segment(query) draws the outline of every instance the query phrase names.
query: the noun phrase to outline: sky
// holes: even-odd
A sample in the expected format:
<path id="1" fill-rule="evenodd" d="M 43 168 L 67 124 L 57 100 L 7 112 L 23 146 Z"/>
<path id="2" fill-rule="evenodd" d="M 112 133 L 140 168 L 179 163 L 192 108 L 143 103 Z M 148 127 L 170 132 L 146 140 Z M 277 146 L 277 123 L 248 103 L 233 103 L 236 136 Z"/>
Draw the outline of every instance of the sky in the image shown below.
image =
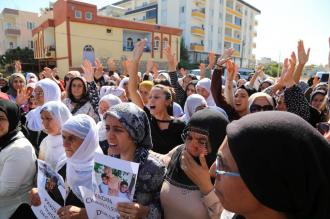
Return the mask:
<path id="1" fill-rule="evenodd" d="M 258 37 L 255 40 L 257 47 L 254 51 L 258 60 L 262 57 L 268 57 L 276 61 L 283 61 L 285 57 L 289 57 L 292 51 L 297 51 L 297 43 L 300 39 L 304 40 L 305 48 L 311 48 L 310 60 L 308 64 L 327 64 L 327 59 L 329 50 L 328 39 L 330 36 L 330 0 L 244 0 L 248 3 L 261 10 L 261 14 L 257 16 L 258 23 L 257 30 Z M 46 7 L 49 5 L 49 0 L 0 0 L 0 11 L 5 7 L 23 10 L 39 12 L 39 8 Z M 118 0 L 79 0 L 81 1 L 96 4 L 99 8 L 117 1 Z"/>

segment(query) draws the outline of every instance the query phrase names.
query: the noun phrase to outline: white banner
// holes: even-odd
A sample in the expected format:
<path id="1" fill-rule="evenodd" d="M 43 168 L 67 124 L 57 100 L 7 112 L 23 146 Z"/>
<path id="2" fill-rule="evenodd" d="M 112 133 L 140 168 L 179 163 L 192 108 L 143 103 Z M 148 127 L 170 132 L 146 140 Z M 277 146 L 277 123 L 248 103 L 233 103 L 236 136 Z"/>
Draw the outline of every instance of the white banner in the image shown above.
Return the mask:
<path id="1" fill-rule="evenodd" d="M 59 174 L 52 170 L 50 166 L 43 161 L 38 160 L 38 177 L 37 175 L 38 180 L 37 185 L 38 183 L 38 193 L 41 201 L 41 205 L 37 206 L 33 206 L 31 207 L 36 217 L 40 219 L 43 218 L 55 219 L 59 218 L 57 212 L 64 204 L 66 193 L 64 182 L 63 178 Z"/>

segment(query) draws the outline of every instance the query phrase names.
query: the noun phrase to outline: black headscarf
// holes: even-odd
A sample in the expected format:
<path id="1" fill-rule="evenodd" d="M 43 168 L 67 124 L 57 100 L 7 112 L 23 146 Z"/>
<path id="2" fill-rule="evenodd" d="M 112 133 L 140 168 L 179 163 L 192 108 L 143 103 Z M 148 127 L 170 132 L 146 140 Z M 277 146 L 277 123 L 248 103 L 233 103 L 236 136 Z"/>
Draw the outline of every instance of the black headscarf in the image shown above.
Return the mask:
<path id="1" fill-rule="evenodd" d="M 330 147 L 328 142 L 315 129 L 299 116 L 286 112 L 270 111 L 272 112 L 262 112 L 254 114 L 250 114 L 228 125 L 227 129 L 228 143 L 229 147 L 243 180 L 253 195 L 264 205 L 279 212 L 286 213 L 290 218 L 301 219 L 321 219 L 330 218 Z"/>
<path id="2" fill-rule="evenodd" d="M 208 135 L 211 148 L 212 151 L 205 156 L 206 161 L 209 167 L 212 165 L 216 158 L 217 151 L 219 147 L 224 139 L 226 135 L 226 127 L 228 123 L 228 119 L 221 113 L 217 111 L 212 109 L 207 108 L 194 113 L 192 116 L 184 131 L 184 132 L 191 131 L 198 132 L 205 135 Z M 182 144 L 176 151 L 173 155 L 170 162 L 168 166 L 168 170 L 166 175 L 166 179 L 172 184 L 179 187 L 192 190 L 198 190 L 198 188 L 189 178 L 184 172 L 181 168 L 180 162 L 182 151 L 186 148 Z M 195 161 L 199 163 L 199 157 L 194 157 Z"/>
<path id="3" fill-rule="evenodd" d="M 21 129 L 21 124 L 20 119 L 21 117 L 20 110 L 17 104 L 7 100 L 1 100 L 0 98 L 0 111 L 4 112 L 6 114 L 9 124 L 8 133 L 0 138 L 0 151 L 4 149 L 7 146 L 18 138 L 16 135 Z"/>
<path id="4" fill-rule="evenodd" d="M 85 79 L 81 77 L 77 76 L 78 77 L 73 77 L 69 82 L 68 91 L 67 89 L 68 96 L 69 98 L 72 102 L 77 104 L 74 108 L 71 113 L 73 114 L 77 112 L 84 104 L 90 100 L 87 83 Z M 83 83 L 84 87 L 84 92 L 81 98 L 79 99 L 77 99 L 73 96 L 72 91 L 72 82 L 75 80 L 79 80 Z"/>

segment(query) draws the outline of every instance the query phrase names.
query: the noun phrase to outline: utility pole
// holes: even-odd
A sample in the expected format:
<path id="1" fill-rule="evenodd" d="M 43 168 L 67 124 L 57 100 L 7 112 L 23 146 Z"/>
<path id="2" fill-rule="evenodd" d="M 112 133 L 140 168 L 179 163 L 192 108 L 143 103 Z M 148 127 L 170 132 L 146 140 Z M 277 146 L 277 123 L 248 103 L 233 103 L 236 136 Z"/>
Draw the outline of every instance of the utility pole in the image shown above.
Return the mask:
<path id="1" fill-rule="evenodd" d="M 245 42 L 243 38 L 242 43 L 241 55 L 240 60 L 240 68 L 242 68 L 243 61 L 243 57 Z"/>

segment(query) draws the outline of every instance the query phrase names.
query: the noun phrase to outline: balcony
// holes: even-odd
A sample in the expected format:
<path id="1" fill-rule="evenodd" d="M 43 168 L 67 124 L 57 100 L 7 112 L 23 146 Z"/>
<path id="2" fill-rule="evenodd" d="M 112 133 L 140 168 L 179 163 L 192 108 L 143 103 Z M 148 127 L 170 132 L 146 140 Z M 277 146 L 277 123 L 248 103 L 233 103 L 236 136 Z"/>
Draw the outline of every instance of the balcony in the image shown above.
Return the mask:
<path id="1" fill-rule="evenodd" d="M 5 33 L 6 35 L 17 36 L 21 34 L 20 29 L 19 29 L 12 27 L 7 27 L 9 28 L 5 28 Z"/>
<path id="2" fill-rule="evenodd" d="M 195 43 L 191 43 L 190 48 L 190 50 L 198 52 L 204 52 L 204 46 L 200 44 Z"/>
<path id="3" fill-rule="evenodd" d="M 240 57 L 240 52 L 239 51 L 235 51 L 233 54 L 234 57 Z"/>
<path id="4" fill-rule="evenodd" d="M 254 25 L 257 26 L 258 26 L 258 22 L 259 21 L 255 20 Z"/>
<path id="5" fill-rule="evenodd" d="M 236 25 L 230 22 L 225 22 L 225 26 L 233 29 L 240 30 L 241 30 L 241 26 Z"/>
<path id="6" fill-rule="evenodd" d="M 202 28 L 197 26 L 193 26 L 192 28 L 191 26 L 191 33 L 195 35 L 201 36 L 205 36 L 203 35 L 205 34 L 203 29 Z"/>
<path id="7" fill-rule="evenodd" d="M 203 20 L 205 19 L 205 12 L 195 9 L 193 9 L 192 12 L 192 17 Z"/>
<path id="8" fill-rule="evenodd" d="M 252 46 L 255 50 L 256 47 L 256 43 L 253 43 Z"/>
<path id="9" fill-rule="evenodd" d="M 257 37 L 257 32 L 253 32 L 253 37 Z"/>
<path id="10" fill-rule="evenodd" d="M 226 41 L 238 44 L 242 43 L 241 42 L 241 40 L 239 39 L 237 39 L 230 37 L 225 36 L 224 39 Z"/>
<path id="11" fill-rule="evenodd" d="M 226 7 L 226 12 L 228 12 L 228 13 L 236 16 L 241 18 L 242 16 L 242 15 L 241 11 L 232 9 L 228 7 Z"/>

